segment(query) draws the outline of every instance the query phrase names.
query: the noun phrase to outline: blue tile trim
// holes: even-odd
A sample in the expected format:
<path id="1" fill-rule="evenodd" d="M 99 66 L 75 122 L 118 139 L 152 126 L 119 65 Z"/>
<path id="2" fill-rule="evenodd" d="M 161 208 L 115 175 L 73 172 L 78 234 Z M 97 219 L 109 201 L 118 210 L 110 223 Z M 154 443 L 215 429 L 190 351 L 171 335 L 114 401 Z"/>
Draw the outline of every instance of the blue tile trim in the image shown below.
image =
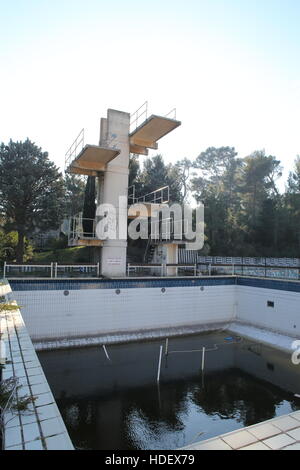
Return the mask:
<path id="1" fill-rule="evenodd" d="M 300 282 L 292 281 L 286 281 L 271 279 L 262 279 L 247 277 L 221 277 L 217 278 L 205 277 L 197 278 L 180 278 L 172 279 L 168 278 L 152 279 L 125 279 L 111 280 L 107 279 L 91 280 L 79 279 L 70 280 L 60 279 L 38 280 L 29 279 L 15 280 L 10 280 L 9 282 L 13 291 L 46 290 L 69 290 L 92 289 L 116 289 L 139 288 L 184 287 L 207 286 L 238 285 L 288 291 L 293 292 L 300 292 Z"/>
<path id="2" fill-rule="evenodd" d="M 237 285 L 270 289 L 287 291 L 294 292 L 300 292 L 300 282 L 294 281 L 287 281 L 271 279 L 263 279 L 253 278 L 237 277 Z"/>
<path id="3" fill-rule="evenodd" d="M 110 280 L 106 279 L 92 280 L 80 280 L 76 279 L 72 280 L 59 279 L 39 280 L 26 279 L 18 280 L 9 279 L 9 282 L 13 291 L 46 290 L 69 290 L 92 289 L 106 289 L 151 288 L 155 287 L 159 288 L 164 287 L 184 287 L 207 286 L 236 285 L 236 278 L 232 277 L 216 278 L 200 278 L 182 278 L 170 279 L 166 278 L 156 279 L 143 279 L 139 280 L 135 279 L 126 279 Z"/>

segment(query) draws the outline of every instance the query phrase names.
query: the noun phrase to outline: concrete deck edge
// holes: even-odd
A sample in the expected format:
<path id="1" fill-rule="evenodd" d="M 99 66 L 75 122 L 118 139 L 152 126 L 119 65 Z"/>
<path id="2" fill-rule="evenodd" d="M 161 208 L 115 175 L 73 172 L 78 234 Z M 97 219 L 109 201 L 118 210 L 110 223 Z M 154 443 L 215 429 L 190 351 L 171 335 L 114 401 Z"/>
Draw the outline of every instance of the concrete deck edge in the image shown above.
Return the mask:
<path id="1" fill-rule="evenodd" d="M 72 443 L 39 361 L 19 310 L 11 311 L 5 311 L 0 314 L 1 328 L 1 340 L 5 343 L 7 360 L 2 372 L 2 380 L 13 378 L 17 379 L 18 387 L 16 393 L 17 398 L 24 397 L 30 397 L 35 400 L 28 407 L 27 411 L 10 410 L 4 413 L 4 434 L 5 450 L 74 450 Z"/>

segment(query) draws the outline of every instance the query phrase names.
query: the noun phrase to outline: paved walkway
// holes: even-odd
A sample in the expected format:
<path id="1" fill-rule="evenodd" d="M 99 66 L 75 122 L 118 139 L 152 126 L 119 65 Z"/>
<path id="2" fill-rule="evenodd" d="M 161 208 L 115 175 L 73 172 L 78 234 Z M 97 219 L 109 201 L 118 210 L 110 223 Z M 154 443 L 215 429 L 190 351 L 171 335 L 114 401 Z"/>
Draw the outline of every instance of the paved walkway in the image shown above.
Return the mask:
<path id="1" fill-rule="evenodd" d="M 261 423 L 228 433 L 184 447 L 187 450 L 300 450 L 300 410 L 287 415 L 269 420 Z"/>

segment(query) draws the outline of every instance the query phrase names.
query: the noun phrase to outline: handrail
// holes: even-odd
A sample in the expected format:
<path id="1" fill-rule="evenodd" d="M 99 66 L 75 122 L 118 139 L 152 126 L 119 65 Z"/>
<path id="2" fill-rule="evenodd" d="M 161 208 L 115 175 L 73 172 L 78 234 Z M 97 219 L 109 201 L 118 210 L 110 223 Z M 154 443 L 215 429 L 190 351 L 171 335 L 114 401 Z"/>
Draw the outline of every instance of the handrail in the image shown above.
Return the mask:
<path id="1" fill-rule="evenodd" d="M 140 118 L 145 115 L 142 122 L 146 121 L 147 120 L 148 110 L 148 101 L 145 101 L 137 110 L 130 115 L 130 132 L 132 132 L 137 129 Z M 139 114 L 139 112 L 143 107 L 144 109 Z"/>
<path id="2" fill-rule="evenodd" d="M 69 218 L 69 222 L 68 239 L 71 240 L 80 239 L 78 238 L 87 239 L 93 239 L 97 238 L 96 235 L 96 219 L 92 218 L 84 218 L 80 215 L 78 215 Z M 85 229 L 84 231 L 84 226 L 85 221 L 90 222 L 89 225 L 91 225 L 90 230 L 86 231 Z"/>
<path id="3" fill-rule="evenodd" d="M 131 199 L 134 205 L 135 201 L 135 186 L 134 184 L 128 187 L 128 200 Z"/>
<path id="4" fill-rule="evenodd" d="M 80 146 L 80 151 L 83 149 L 84 145 L 84 127 L 79 133 L 78 135 L 68 150 L 65 155 L 65 170 L 66 172 L 68 168 L 71 161 L 75 159 L 79 153 L 80 152 L 77 152 L 78 147 Z"/>
<path id="5" fill-rule="evenodd" d="M 174 117 L 170 118 L 171 119 L 177 120 L 176 119 L 176 108 L 172 108 L 174 109 L 170 109 L 172 110 L 168 112 L 164 117 L 169 117 L 172 113 Z"/>
<path id="6" fill-rule="evenodd" d="M 155 203 L 165 204 L 169 202 L 169 187 L 168 185 L 157 189 L 142 196 L 135 198 L 135 202 Z M 154 195 L 154 199 L 146 201 L 146 198 L 151 195 Z M 156 195 L 160 193 L 160 196 L 156 196 Z M 167 197 L 165 199 L 164 195 L 165 196 Z M 166 191 L 166 195 L 164 194 Z"/>

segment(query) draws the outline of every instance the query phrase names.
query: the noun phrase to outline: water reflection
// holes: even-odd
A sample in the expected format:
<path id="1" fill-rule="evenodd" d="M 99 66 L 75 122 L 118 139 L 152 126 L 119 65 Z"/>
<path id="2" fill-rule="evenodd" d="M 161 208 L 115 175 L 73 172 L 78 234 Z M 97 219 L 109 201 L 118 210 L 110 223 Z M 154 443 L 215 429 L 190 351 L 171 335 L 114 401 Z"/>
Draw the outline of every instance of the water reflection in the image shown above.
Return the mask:
<path id="1" fill-rule="evenodd" d="M 204 346 L 209 347 L 218 343 L 218 349 L 206 354 L 204 376 L 201 372 L 201 353 L 171 353 L 163 358 L 160 385 L 156 384 L 157 364 L 160 341 L 111 346 L 107 347 L 112 361 L 107 360 L 101 347 L 39 353 L 39 357 L 75 447 L 82 449 L 172 449 L 271 418 L 298 409 L 299 401 L 292 395 L 299 392 L 299 367 L 293 365 L 289 357 L 280 352 L 245 341 L 237 344 L 225 344 L 226 333 L 219 333 L 172 339 L 168 342 L 170 351 L 196 349 Z"/>

